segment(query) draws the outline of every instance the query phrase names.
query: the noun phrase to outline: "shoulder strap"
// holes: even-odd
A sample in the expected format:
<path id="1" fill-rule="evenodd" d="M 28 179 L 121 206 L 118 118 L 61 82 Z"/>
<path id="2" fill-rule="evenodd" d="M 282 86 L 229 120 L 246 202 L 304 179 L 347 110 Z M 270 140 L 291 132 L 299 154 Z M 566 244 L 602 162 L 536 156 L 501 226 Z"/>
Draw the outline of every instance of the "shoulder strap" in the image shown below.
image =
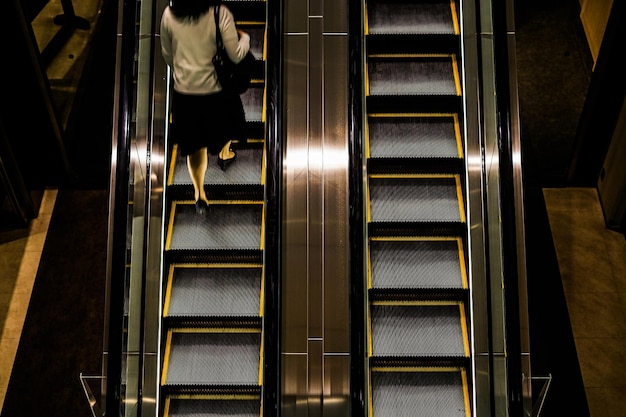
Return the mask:
<path id="1" fill-rule="evenodd" d="M 222 44 L 222 40 L 219 25 L 219 10 L 220 6 L 219 4 L 215 6 L 214 7 L 214 15 L 216 34 L 216 41 L 218 49 L 221 48 Z"/>

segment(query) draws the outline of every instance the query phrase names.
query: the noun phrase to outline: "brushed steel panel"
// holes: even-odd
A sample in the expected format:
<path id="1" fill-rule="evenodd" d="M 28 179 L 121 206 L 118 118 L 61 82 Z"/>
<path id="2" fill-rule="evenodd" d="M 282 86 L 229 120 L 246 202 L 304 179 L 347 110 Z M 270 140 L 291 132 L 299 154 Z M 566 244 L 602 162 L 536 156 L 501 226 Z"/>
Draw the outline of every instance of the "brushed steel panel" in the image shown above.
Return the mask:
<path id="1" fill-rule="evenodd" d="M 324 33 L 335 33 L 340 32 L 345 34 L 348 30 L 348 1 L 323 0 L 324 22 Z"/>
<path id="2" fill-rule="evenodd" d="M 308 30 L 308 0 L 290 0 L 284 2 L 284 29 L 286 33 L 306 33 Z M 288 62 L 289 59 L 289 55 L 286 53 L 285 57 Z M 285 51 L 287 52 L 287 49 L 285 45 Z"/>
<path id="3" fill-rule="evenodd" d="M 348 222 L 348 107 L 348 37 L 341 35 L 324 35 L 324 138 L 323 142 L 324 166 L 324 295 L 324 328 L 325 352 L 349 352 L 349 274 L 348 253 L 349 249 Z"/>
<path id="4" fill-rule="evenodd" d="M 309 0 L 309 15 L 310 17 L 314 16 L 318 16 L 319 17 L 323 15 L 324 15 L 323 2 L 323 0 Z"/>
<path id="5" fill-rule="evenodd" d="M 308 111 L 308 63 L 307 59 L 308 35 L 290 35 L 285 38 L 285 52 L 286 58 L 284 75 L 286 115 L 284 169 L 284 194 L 283 259 L 283 281 L 282 288 L 283 352 L 307 352 L 307 309 L 303 307 L 308 305 L 307 273 L 308 257 L 307 249 L 308 243 L 307 217 L 308 147 L 307 117 Z"/>
<path id="6" fill-rule="evenodd" d="M 282 359 L 282 367 L 281 384 L 283 391 L 281 398 L 281 411 L 280 415 L 283 417 L 299 417 L 308 415 L 308 395 L 307 390 L 308 380 L 307 373 L 308 371 L 307 354 L 283 354 Z"/>
<path id="7" fill-rule="evenodd" d="M 350 355 L 324 355 L 324 396 L 323 413 L 324 417 L 342 417 L 350 415 Z"/>
<path id="8" fill-rule="evenodd" d="M 316 339 L 309 342 L 309 368 L 308 407 L 308 417 L 320 417 L 324 415 L 322 407 L 326 400 L 323 396 L 324 395 L 323 388 L 323 343 L 322 339 Z"/>
<path id="9" fill-rule="evenodd" d="M 322 18 L 310 18 L 309 30 L 309 126 L 308 161 L 309 222 L 309 272 L 308 276 L 309 286 L 309 337 L 322 337 L 323 330 L 322 315 L 322 292 L 324 253 L 323 217 L 324 191 L 324 166 L 325 154 L 323 144 L 323 113 L 324 109 L 323 80 L 323 61 Z"/>

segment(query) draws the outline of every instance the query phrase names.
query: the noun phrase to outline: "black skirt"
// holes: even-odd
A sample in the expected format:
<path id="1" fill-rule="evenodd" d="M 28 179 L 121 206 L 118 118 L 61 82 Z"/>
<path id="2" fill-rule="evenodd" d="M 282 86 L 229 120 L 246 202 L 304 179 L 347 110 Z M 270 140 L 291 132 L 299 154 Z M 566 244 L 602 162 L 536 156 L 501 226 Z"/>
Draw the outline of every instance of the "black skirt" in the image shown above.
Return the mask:
<path id="1" fill-rule="evenodd" d="M 192 95 L 184 94 L 174 91 L 171 104 L 171 116 L 170 137 L 172 141 L 178 145 L 178 152 L 185 156 L 194 153 L 202 148 L 206 147 L 211 155 L 216 155 L 229 140 L 237 140 L 245 143 L 245 115 L 241 99 L 238 94 L 222 92 L 204 95 Z"/>

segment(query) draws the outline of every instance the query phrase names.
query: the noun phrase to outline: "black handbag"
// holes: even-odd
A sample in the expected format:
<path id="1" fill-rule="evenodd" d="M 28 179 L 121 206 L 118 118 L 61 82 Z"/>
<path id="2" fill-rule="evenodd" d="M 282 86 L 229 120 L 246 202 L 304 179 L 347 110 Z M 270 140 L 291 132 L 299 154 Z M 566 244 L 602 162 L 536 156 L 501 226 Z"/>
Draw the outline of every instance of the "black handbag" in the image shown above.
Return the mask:
<path id="1" fill-rule="evenodd" d="M 251 82 L 254 66 L 256 59 L 250 50 L 242 61 L 236 64 L 231 61 L 224 47 L 219 27 L 219 5 L 214 8 L 214 12 L 216 29 L 216 35 L 217 51 L 212 60 L 220 84 L 223 90 L 235 92 L 241 94 L 247 90 Z"/>

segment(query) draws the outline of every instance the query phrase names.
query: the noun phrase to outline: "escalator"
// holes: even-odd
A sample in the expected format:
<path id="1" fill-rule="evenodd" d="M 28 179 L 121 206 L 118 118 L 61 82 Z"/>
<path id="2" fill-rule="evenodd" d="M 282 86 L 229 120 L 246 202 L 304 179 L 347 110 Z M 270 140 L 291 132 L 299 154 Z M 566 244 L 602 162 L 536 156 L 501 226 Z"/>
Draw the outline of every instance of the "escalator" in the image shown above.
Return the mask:
<path id="1" fill-rule="evenodd" d="M 252 416 L 262 414 L 264 339 L 265 178 L 266 166 L 265 114 L 266 80 L 265 70 L 267 19 L 266 2 L 261 0 L 223 2 L 235 15 L 237 26 L 250 34 L 252 51 L 257 59 L 257 67 L 251 86 L 242 96 L 247 122 L 247 141 L 243 143 L 234 142 L 233 147 L 237 152 L 237 159 L 225 172 L 220 169 L 214 156 L 210 157 L 205 179 L 205 187 L 209 201 L 208 216 L 196 216 L 192 187 L 184 157 L 178 154 L 175 144 L 169 148 L 164 226 L 166 231 L 163 259 L 162 358 L 160 415 L 169 416 L 196 415 L 241 415 Z"/>
<path id="2" fill-rule="evenodd" d="M 472 371 L 470 357 L 471 312 L 469 306 L 466 204 L 466 169 L 463 136 L 463 101 L 460 27 L 456 1 L 445 0 L 365 0 L 364 18 L 364 151 L 366 167 L 365 181 L 367 277 L 366 323 L 368 370 L 368 415 L 377 417 L 418 415 L 467 417 L 471 415 Z"/>

